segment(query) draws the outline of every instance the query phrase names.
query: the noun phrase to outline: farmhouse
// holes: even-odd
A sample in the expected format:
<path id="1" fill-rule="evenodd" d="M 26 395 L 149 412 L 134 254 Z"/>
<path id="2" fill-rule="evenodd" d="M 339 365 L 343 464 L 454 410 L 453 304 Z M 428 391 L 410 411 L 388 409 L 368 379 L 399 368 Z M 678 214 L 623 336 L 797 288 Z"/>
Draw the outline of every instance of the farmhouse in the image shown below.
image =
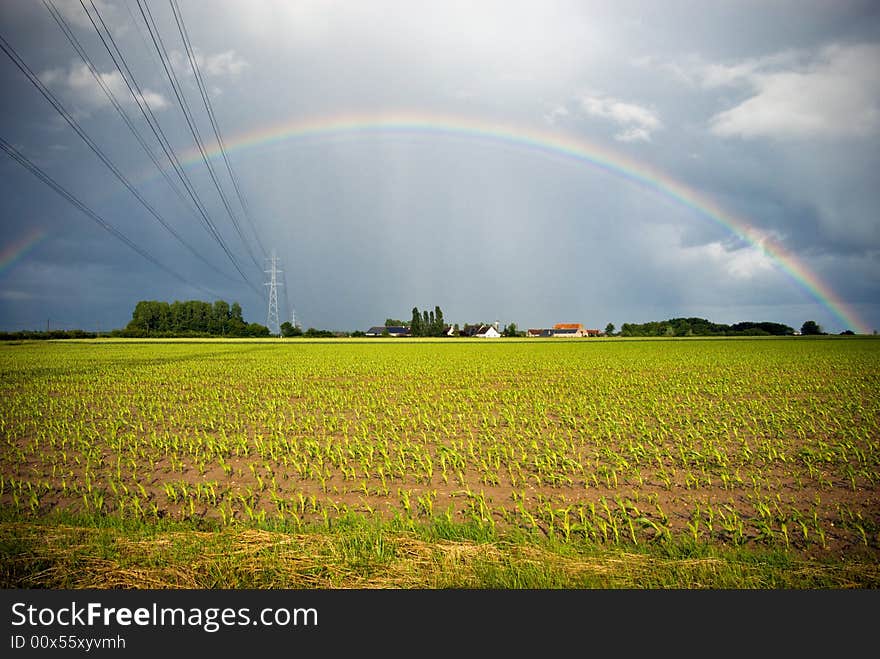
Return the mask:
<path id="1" fill-rule="evenodd" d="M 493 324 L 465 325 L 461 331 L 460 336 L 484 338 L 499 338 L 501 335 L 497 328 L 497 323 Z"/>
<path id="2" fill-rule="evenodd" d="M 601 336 L 600 330 L 596 329 L 588 329 L 579 323 L 557 323 L 550 329 L 529 329 L 526 333 L 526 337 L 552 337 L 573 338 Z"/>
<path id="3" fill-rule="evenodd" d="M 392 337 L 402 337 L 411 336 L 409 328 L 402 326 L 374 326 L 365 332 L 365 335 L 369 337 L 378 337 L 388 335 Z"/>
<path id="4" fill-rule="evenodd" d="M 587 336 L 586 331 L 581 323 L 556 323 L 553 328 L 553 336 L 566 337 L 582 337 Z"/>

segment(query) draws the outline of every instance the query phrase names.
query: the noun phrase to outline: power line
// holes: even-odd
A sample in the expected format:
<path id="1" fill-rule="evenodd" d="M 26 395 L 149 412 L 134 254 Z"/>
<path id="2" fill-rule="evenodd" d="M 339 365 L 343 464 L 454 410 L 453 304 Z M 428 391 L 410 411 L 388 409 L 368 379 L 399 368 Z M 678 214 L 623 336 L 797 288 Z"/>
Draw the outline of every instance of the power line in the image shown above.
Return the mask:
<path id="1" fill-rule="evenodd" d="M 131 22 L 137 32 L 145 53 L 158 65 L 161 66 L 161 62 L 158 58 L 156 52 L 148 41 L 146 36 L 140 25 L 140 21 L 132 10 L 130 2 L 121 2 L 125 7 Z M 159 82 L 167 93 L 169 97 L 173 95 L 173 91 L 165 78 L 161 78 Z"/>
<path id="2" fill-rule="evenodd" d="M 111 31 L 93 2 L 88 0 L 104 31 L 100 29 L 85 4 L 80 0 L 81 5 L 111 58 L 143 116 L 196 207 L 209 233 L 219 245 L 243 279 L 254 292 L 261 296 L 259 291 L 242 270 L 236 258 L 225 242 L 222 236 L 210 217 L 181 164 L 147 100 L 116 42 Z"/>
<path id="3" fill-rule="evenodd" d="M 110 88 L 106 84 L 89 56 L 52 0 L 43 0 L 44 5 L 58 25 L 74 49 L 83 61 L 106 96 L 147 155 L 177 195 L 185 207 L 189 208 L 180 190 L 159 163 L 157 158 L 117 99 Z M 229 276 L 220 270 L 209 261 L 194 247 L 188 243 L 171 227 L 160 220 L 168 231 L 195 256 L 217 273 L 227 277 Z"/>
<path id="4" fill-rule="evenodd" d="M 50 175 L 28 159 L 19 151 L 0 136 L 0 147 L 12 158 L 53 190 L 63 198 L 115 237 L 153 264 L 185 284 L 216 297 L 216 293 L 192 282 L 161 262 L 151 254 L 105 220 L 53 179 Z"/>
<path id="5" fill-rule="evenodd" d="M 163 68 L 174 90 L 174 94 L 202 158 L 225 209 L 248 254 L 256 266 L 260 267 L 222 189 L 208 157 L 197 126 L 185 98 L 182 87 L 178 81 L 160 33 L 148 5 L 141 0 L 137 1 L 149 33 L 162 62 Z"/>
<path id="6" fill-rule="evenodd" d="M 243 212 L 250 225 L 263 257 L 267 256 L 265 248 L 260 238 L 250 214 L 236 177 L 228 158 L 221 134 L 216 119 L 211 101 L 206 89 L 185 22 L 177 0 L 169 0 L 188 58 L 215 135 L 219 149 Z"/>
<path id="7" fill-rule="evenodd" d="M 149 202 L 143 197 L 118 168 L 84 130 L 65 107 L 39 79 L 18 54 L 8 41 L 0 33 L 0 47 L 4 52 L 77 134 L 114 175 L 135 197 L 162 226 L 178 239 L 180 238 Z M 239 268 L 239 272 L 250 287 L 259 294 L 258 290 Z"/>
<path id="8" fill-rule="evenodd" d="M 157 168 L 184 204 L 186 203 L 177 185 L 171 180 L 166 171 L 162 168 L 152 150 L 143 139 L 126 112 L 102 78 L 93 61 L 75 35 L 69 24 L 57 8 L 52 0 L 43 0 L 44 5 L 71 45 L 83 61 L 106 96 L 128 127 Z"/>

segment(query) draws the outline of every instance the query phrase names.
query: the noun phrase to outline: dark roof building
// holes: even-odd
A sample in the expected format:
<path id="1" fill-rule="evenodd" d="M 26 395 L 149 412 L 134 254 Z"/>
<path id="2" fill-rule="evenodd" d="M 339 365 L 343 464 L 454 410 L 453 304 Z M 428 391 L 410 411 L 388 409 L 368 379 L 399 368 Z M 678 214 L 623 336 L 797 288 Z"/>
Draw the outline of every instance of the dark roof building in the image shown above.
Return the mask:
<path id="1" fill-rule="evenodd" d="M 402 326 L 374 326 L 365 332 L 365 336 L 379 336 L 388 335 L 394 337 L 403 337 L 411 335 L 409 328 Z"/>

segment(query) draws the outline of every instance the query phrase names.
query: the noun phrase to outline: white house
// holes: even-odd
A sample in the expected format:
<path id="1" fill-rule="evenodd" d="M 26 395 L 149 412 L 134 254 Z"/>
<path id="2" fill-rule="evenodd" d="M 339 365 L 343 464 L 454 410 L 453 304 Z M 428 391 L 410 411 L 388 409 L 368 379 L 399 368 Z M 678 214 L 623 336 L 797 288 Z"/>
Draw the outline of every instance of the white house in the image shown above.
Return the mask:
<path id="1" fill-rule="evenodd" d="M 479 326 L 473 334 L 473 336 L 480 338 L 498 338 L 502 336 L 495 325 L 490 325 L 484 324 Z"/>

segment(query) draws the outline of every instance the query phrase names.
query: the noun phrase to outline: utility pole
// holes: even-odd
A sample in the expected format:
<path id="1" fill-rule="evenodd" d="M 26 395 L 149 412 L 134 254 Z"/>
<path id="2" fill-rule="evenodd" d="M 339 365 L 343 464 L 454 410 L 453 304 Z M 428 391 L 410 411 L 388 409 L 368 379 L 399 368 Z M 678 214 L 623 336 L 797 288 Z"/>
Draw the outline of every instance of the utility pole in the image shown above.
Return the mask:
<path id="1" fill-rule="evenodd" d="M 280 327 L 278 313 L 277 288 L 281 284 L 278 281 L 277 275 L 282 272 L 277 269 L 277 258 L 275 249 L 273 249 L 270 261 L 270 269 L 265 271 L 269 276 L 269 281 L 265 284 L 268 288 L 268 303 L 267 326 L 272 334 L 280 334 Z"/>

